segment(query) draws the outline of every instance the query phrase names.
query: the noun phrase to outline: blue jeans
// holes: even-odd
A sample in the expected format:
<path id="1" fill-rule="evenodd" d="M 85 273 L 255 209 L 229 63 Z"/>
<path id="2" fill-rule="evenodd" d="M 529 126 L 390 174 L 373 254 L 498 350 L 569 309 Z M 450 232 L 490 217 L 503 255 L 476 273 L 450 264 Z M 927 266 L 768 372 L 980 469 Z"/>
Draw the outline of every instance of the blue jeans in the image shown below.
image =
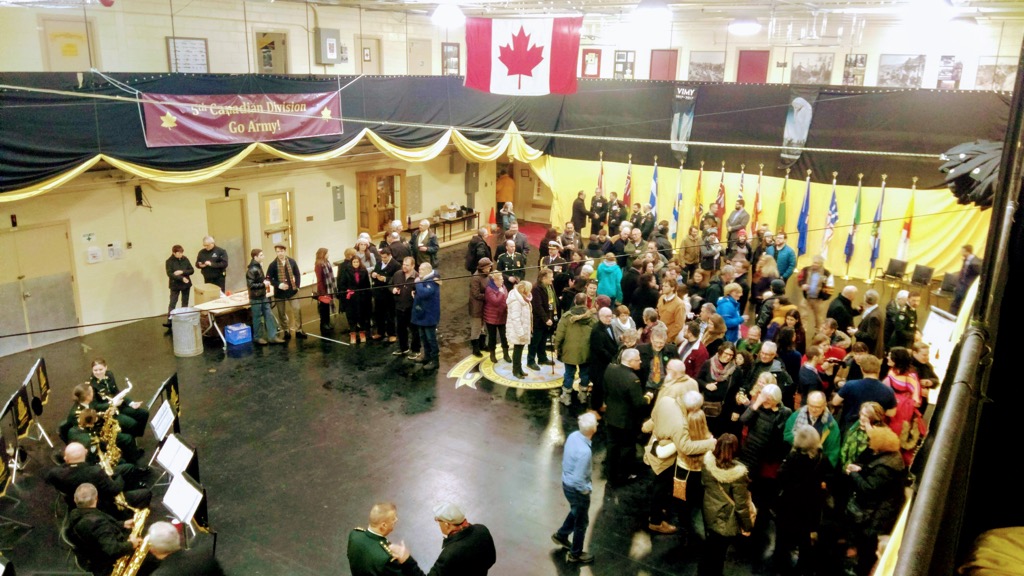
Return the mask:
<path id="1" fill-rule="evenodd" d="M 277 328 L 275 319 L 271 309 L 271 302 L 266 298 L 256 298 L 250 300 L 252 319 L 253 332 L 252 336 L 254 340 L 260 338 L 271 339 L 276 338 L 277 332 Z M 260 330 L 262 326 L 264 331 L 262 337 Z"/>
<path id="2" fill-rule="evenodd" d="M 558 529 L 557 534 L 561 537 L 567 537 L 572 533 L 571 552 L 574 556 L 583 553 L 583 545 L 586 531 L 589 524 L 589 509 L 591 498 L 590 493 L 585 494 L 575 489 L 563 484 L 563 492 L 570 506 L 570 510 L 562 526 Z"/>
<path id="3" fill-rule="evenodd" d="M 421 342 L 422 342 L 424 358 L 428 361 L 436 361 L 439 356 L 439 349 L 437 339 L 437 326 L 418 326 Z"/>
<path id="4" fill-rule="evenodd" d="M 580 378 L 580 388 L 583 389 L 589 386 L 588 364 L 575 365 L 569 364 L 564 364 L 565 368 L 563 382 L 563 390 L 571 390 L 574 379 L 578 367 Z"/>

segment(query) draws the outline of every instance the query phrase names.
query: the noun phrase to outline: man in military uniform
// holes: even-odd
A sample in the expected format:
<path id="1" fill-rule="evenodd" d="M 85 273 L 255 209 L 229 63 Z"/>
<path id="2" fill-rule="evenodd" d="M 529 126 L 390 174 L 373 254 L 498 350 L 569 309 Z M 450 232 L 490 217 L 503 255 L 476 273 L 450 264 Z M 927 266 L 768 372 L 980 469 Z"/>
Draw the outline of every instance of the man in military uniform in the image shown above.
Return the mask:
<path id="1" fill-rule="evenodd" d="M 603 196 L 603 190 L 599 188 L 595 190 L 595 194 L 592 199 L 590 208 L 591 228 L 591 234 L 598 234 L 606 219 L 607 215 L 607 202 Z"/>
<path id="2" fill-rule="evenodd" d="M 393 554 L 387 536 L 393 531 L 398 518 L 396 505 L 388 502 L 374 504 L 370 512 L 367 529 L 358 527 L 349 532 L 347 554 L 352 576 L 365 576 L 396 575 L 403 573 L 401 563 Z"/>
<path id="3" fill-rule="evenodd" d="M 505 242 L 506 251 L 500 254 L 497 259 L 497 270 L 502 272 L 506 289 L 510 291 L 514 288 L 516 284 L 525 278 L 526 256 L 520 252 L 516 252 L 516 246 L 514 241 L 510 239 Z"/>
<path id="4" fill-rule="evenodd" d="M 920 296 L 917 292 L 909 294 L 906 305 L 899 309 L 893 321 L 893 331 L 887 343 L 887 349 L 891 349 L 894 347 L 900 347 L 911 348 L 915 340 L 915 335 L 918 328 L 918 320 L 917 307 L 920 302 Z"/>

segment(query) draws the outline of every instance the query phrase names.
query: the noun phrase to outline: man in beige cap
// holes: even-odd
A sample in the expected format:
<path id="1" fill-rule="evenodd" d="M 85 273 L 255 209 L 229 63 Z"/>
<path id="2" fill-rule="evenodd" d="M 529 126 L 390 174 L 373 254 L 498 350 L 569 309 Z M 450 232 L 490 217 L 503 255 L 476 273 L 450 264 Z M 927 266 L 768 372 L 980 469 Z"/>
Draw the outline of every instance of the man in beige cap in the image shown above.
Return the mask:
<path id="1" fill-rule="evenodd" d="M 485 576 L 490 568 L 495 563 L 496 555 L 493 539 L 488 529 L 483 524 L 470 524 L 458 506 L 450 502 L 442 502 L 433 508 L 434 517 L 444 538 L 440 555 L 430 571 L 430 576 Z M 402 566 L 404 574 L 415 576 L 424 576 L 424 572 L 419 567 L 404 544 L 391 545 L 392 554 Z"/>

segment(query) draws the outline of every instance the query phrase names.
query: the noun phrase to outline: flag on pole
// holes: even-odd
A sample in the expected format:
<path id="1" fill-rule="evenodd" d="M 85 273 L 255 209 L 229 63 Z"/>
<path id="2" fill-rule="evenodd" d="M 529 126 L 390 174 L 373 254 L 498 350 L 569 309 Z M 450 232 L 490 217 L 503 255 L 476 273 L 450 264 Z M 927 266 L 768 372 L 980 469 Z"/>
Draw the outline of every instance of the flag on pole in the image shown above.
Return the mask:
<path id="1" fill-rule="evenodd" d="M 724 181 L 725 169 L 723 163 L 719 188 L 714 207 L 715 215 L 718 219 L 720 228 L 721 227 L 724 219 L 726 209 L 725 204 L 725 190 Z"/>
<path id="2" fill-rule="evenodd" d="M 776 226 L 776 233 L 785 231 L 786 223 L 786 195 L 790 170 L 787 168 L 782 188 Z"/>
<path id="3" fill-rule="evenodd" d="M 834 235 L 835 226 L 839 219 L 836 192 L 836 179 L 834 175 L 833 182 L 832 195 L 826 222 L 826 226 L 823 237 L 821 253 L 823 258 L 827 260 L 829 245 Z"/>
<path id="4" fill-rule="evenodd" d="M 901 234 L 900 244 L 898 250 L 897 259 L 906 261 L 909 253 L 912 220 L 914 209 L 914 192 L 916 188 L 916 176 L 915 182 L 911 190 L 911 196 L 904 219 Z"/>
<path id="5" fill-rule="evenodd" d="M 603 152 L 600 159 L 599 175 L 597 182 L 596 192 L 600 192 L 603 193 Z"/>
<path id="6" fill-rule="evenodd" d="M 632 170 L 631 159 L 631 155 L 630 153 L 627 167 L 627 171 L 622 200 L 626 213 L 630 210 L 632 205 L 631 198 L 631 174 Z"/>
<path id="7" fill-rule="evenodd" d="M 692 226 L 700 227 L 700 221 L 702 217 L 703 211 L 702 186 L 703 164 L 704 164 L 702 160 L 698 175 L 698 180 L 696 185 L 695 200 L 691 225 Z"/>
<path id="8" fill-rule="evenodd" d="M 465 83 L 467 87 L 492 93 L 523 96 L 545 95 L 550 93 L 571 94 L 577 92 L 577 78 L 576 71 L 583 17 L 559 18 L 467 18 L 465 29 L 467 64 Z"/>
<path id="9" fill-rule="evenodd" d="M 744 177 L 745 173 L 744 174 L 745 165 L 741 165 L 740 181 L 739 184 L 738 200 L 743 200 L 744 181 Z"/>
<path id="10" fill-rule="evenodd" d="M 677 193 L 673 207 L 671 220 L 669 222 L 669 237 L 671 240 L 674 248 L 677 244 L 678 231 L 679 223 L 679 212 L 682 201 L 682 192 L 683 166 L 681 163 L 677 180 Z"/>
<path id="11" fill-rule="evenodd" d="M 658 169 L 657 160 L 655 157 L 654 164 L 654 170 L 650 189 L 649 204 L 651 208 L 651 214 L 654 221 L 657 222 L 657 206 L 658 184 Z"/>
<path id="12" fill-rule="evenodd" d="M 872 240 L 871 268 L 874 269 L 880 253 L 880 225 L 881 223 L 885 189 L 886 183 L 883 175 L 880 200 L 875 214 L 871 232 Z"/>
<path id="13" fill-rule="evenodd" d="M 844 252 L 846 256 L 846 261 L 847 265 L 851 261 L 855 245 L 855 238 L 860 221 L 861 207 L 861 198 L 862 174 L 859 176 L 858 189 L 853 210 L 853 221 L 848 236 Z"/>
<path id="14" fill-rule="evenodd" d="M 810 191 L 811 183 L 809 173 L 806 179 L 806 186 L 805 195 L 800 213 L 798 219 L 798 224 L 797 226 L 799 234 L 798 241 L 798 255 L 803 255 L 806 253 L 807 243 L 809 216 Z"/>
<path id="15" fill-rule="evenodd" d="M 760 168 L 756 188 L 752 223 L 751 221 L 750 237 L 753 238 L 757 236 L 757 229 L 759 224 L 759 220 L 762 209 L 760 192 L 761 190 L 761 182 L 763 174 L 763 163 Z"/>

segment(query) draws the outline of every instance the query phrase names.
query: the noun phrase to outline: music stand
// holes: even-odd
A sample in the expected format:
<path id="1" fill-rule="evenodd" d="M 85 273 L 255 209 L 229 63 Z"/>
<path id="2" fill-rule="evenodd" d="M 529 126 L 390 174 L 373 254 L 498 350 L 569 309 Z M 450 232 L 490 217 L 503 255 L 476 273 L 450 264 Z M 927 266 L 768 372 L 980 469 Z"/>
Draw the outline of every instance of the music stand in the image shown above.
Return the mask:
<path id="1" fill-rule="evenodd" d="M 162 502 L 165 507 L 172 515 L 192 532 L 193 538 L 196 534 L 192 526 L 192 521 L 205 495 L 204 491 L 200 485 L 189 477 L 186 472 L 174 476 L 163 498 Z"/>
<path id="2" fill-rule="evenodd" d="M 153 486 L 159 485 L 160 480 L 169 473 L 172 477 L 179 475 L 187 470 L 192 462 L 195 454 L 195 449 L 184 442 L 176 434 L 170 434 L 165 439 L 163 443 L 154 456 L 156 461 L 164 471 Z"/>
<path id="3" fill-rule="evenodd" d="M 158 447 L 161 446 L 174 423 L 175 418 L 174 413 L 169 403 L 164 401 L 157 412 L 150 420 L 149 424 L 157 441 Z M 155 452 L 149 463 L 151 466 L 158 452 Z"/>

